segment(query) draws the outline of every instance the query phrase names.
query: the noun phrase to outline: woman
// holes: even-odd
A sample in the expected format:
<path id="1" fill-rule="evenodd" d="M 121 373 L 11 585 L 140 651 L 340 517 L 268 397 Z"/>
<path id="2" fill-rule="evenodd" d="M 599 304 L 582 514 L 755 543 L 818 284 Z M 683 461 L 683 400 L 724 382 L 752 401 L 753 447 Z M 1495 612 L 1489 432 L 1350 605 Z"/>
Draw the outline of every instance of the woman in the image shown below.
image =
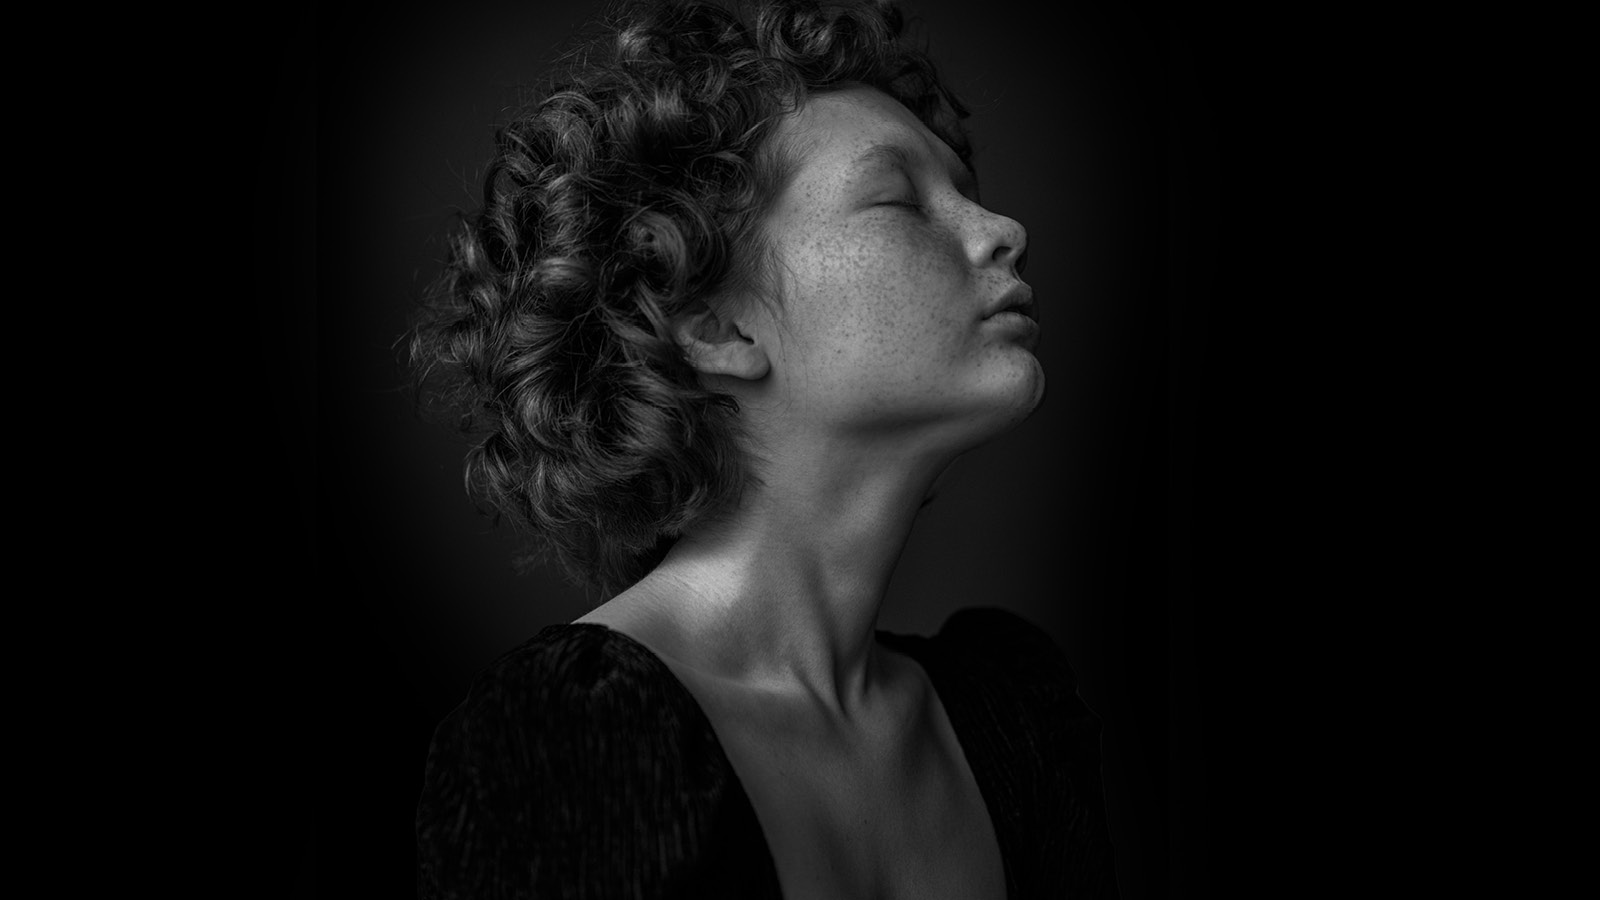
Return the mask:
<path id="1" fill-rule="evenodd" d="M 457 241 L 432 317 L 418 327 L 412 354 L 485 435 L 468 460 L 470 482 L 495 508 L 520 520 L 569 571 L 610 598 L 572 624 L 552 626 L 490 666 L 435 735 L 417 820 L 424 897 L 1054 897 L 1116 894 L 1099 778 L 1098 722 L 1078 698 L 1071 670 L 1044 632 L 1001 610 L 963 610 L 932 639 L 876 632 L 875 622 L 897 558 L 934 482 L 956 457 L 1026 418 L 1043 396 L 1037 318 L 1022 272 L 1028 237 L 1020 224 L 981 206 L 959 104 L 900 36 L 900 14 L 887 3 L 829 11 L 791 1 L 739 16 L 709 5 L 650 4 L 624 11 L 501 136 L 480 211 Z"/>

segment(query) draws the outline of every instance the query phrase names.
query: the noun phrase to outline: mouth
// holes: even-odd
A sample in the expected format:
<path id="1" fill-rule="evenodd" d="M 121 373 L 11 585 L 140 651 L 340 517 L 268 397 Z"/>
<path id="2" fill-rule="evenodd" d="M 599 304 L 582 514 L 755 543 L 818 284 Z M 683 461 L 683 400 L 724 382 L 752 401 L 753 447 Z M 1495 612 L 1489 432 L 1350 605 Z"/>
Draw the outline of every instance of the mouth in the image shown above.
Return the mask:
<path id="1" fill-rule="evenodd" d="M 1005 314 L 1013 314 L 1020 315 L 1037 323 L 1038 317 L 1032 288 L 1025 284 L 1019 284 L 1000 298 L 997 304 L 990 308 L 984 318 L 992 318 Z"/>
<path id="2" fill-rule="evenodd" d="M 1032 289 L 1025 284 L 1019 284 L 996 301 L 984 317 L 984 321 L 994 323 L 994 327 L 1013 338 L 1031 352 L 1037 346 L 1040 329 L 1037 310 Z"/>

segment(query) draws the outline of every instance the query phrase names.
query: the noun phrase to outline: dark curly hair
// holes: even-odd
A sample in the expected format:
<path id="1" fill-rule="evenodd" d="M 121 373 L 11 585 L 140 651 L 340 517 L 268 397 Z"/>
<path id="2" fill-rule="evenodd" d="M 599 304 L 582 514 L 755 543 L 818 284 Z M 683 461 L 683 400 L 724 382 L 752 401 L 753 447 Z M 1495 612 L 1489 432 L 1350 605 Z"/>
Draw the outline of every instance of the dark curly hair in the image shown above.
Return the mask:
<path id="1" fill-rule="evenodd" d="M 454 412 L 463 428 L 481 438 L 466 458 L 467 487 L 489 511 L 515 519 L 576 579 L 609 595 L 633 583 L 658 563 L 677 536 L 737 497 L 749 474 L 739 443 L 736 401 L 702 386 L 669 327 L 675 316 L 736 290 L 778 299 L 759 220 L 793 172 L 785 151 L 768 140 L 777 121 L 815 93 L 856 84 L 877 88 L 904 104 L 970 166 L 971 149 L 960 123 L 968 111 L 939 81 L 930 61 L 905 38 L 901 13 L 891 1 L 831 6 L 803 0 L 732 10 L 706 2 L 641 3 L 622 7 L 605 19 L 603 35 L 566 54 L 549 81 L 497 136 L 497 151 L 484 176 L 483 205 L 454 233 L 445 267 L 411 334 L 409 352 L 423 399 Z"/>

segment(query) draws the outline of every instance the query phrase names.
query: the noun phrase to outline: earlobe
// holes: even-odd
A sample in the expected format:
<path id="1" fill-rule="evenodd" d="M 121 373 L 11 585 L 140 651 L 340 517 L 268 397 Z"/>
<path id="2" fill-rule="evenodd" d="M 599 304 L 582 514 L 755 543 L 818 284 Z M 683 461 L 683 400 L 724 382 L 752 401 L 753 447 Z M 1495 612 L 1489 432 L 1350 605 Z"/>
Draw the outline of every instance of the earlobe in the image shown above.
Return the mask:
<path id="1" fill-rule="evenodd" d="M 719 316 L 709 305 L 701 304 L 696 309 L 679 315 L 673 322 L 675 336 L 692 366 L 703 375 L 723 376 L 752 381 L 764 378 L 770 370 L 770 360 L 761 342 L 731 319 Z"/>

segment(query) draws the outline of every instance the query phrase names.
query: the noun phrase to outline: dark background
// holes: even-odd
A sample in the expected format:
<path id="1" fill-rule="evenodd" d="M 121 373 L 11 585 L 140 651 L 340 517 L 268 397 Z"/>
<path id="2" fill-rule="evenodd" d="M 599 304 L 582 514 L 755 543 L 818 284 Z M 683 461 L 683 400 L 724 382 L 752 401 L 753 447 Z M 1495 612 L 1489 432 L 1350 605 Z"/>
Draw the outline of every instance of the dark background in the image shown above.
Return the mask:
<path id="1" fill-rule="evenodd" d="M 1276 328 L 1301 325 L 1276 306 L 1287 270 L 1283 222 L 1257 213 L 1278 201 L 1285 138 L 1273 121 L 1288 90 L 1258 46 L 1227 23 L 1199 22 L 1133 4 L 1083 4 L 1045 15 L 999 16 L 981 4 L 908 3 L 944 76 L 970 106 L 986 203 L 1029 228 L 1032 282 L 1042 303 L 1048 397 L 1031 421 L 964 459 L 911 538 L 880 627 L 928 633 L 958 606 L 992 603 L 1017 610 L 1052 632 L 1077 667 L 1083 696 L 1105 719 L 1106 789 L 1124 897 L 1195 897 L 1229 889 L 1241 874 L 1281 864 L 1280 805 L 1292 737 L 1272 723 L 1300 694 L 1279 662 L 1308 622 L 1303 601 L 1284 608 L 1280 478 L 1291 433 L 1274 425 L 1290 370 L 1265 365 L 1280 349 Z M 588 601 L 550 574 L 515 575 L 509 562 L 516 543 L 476 515 L 460 489 L 460 439 L 414 417 L 401 386 L 398 341 L 412 305 L 438 267 L 442 232 L 467 204 L 505 108 L 586 13 L 579 3 L 335 13 L 307 8 L 266 19 L 238 58 L 218 50 L 218 68 L 261 103 L 229 119 L 215 142 L 256 164 L 238 188 L 258 213 L 234 252 L 253 274 L 242 324 L 234 388 L 272 412 L 228 430 L 258 463 L 257 511 L 222 540 L 260 598 L 234 627 L 234 694 L 252 705 L 237 735 L 257 831 L 244 857 L 271 860 L 268 886 L 327 896 L 410 896 L 414 889 L 411 819 L 430 733 L 485 663 L 550 622 L 571 620 Z"/>

